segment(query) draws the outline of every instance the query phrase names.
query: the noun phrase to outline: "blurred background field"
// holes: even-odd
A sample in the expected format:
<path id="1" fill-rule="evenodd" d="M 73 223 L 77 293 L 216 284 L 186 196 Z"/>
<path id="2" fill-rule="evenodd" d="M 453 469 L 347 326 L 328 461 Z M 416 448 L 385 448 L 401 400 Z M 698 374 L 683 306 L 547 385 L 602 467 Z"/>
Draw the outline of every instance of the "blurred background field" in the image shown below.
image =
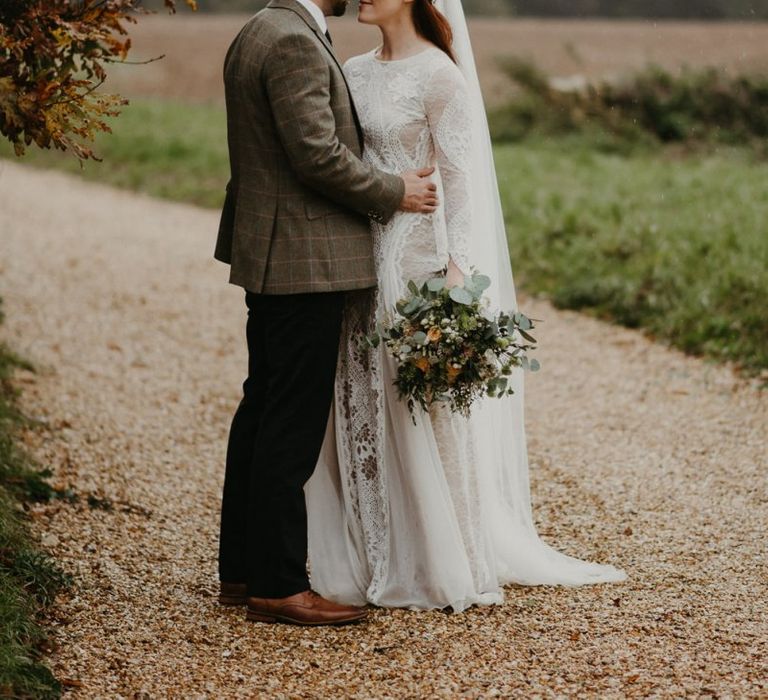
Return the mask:
<path id="1" fill-rule="evenodd" d="M 768 371 L 768 315 L 764 305 L 768 283 L 768 157 L 768 80 L 768 22 L 734 22 L 474 17 L 471 30 L 496 144 L 497 165 L 517 282 L 528 292 L 545 295 L 559 306 L 586 311 L 648 332 L 689 352 L 732 361 L 752 373 Z M 25 159 L 32 164 L 65 169 L 104 182 L 207 207 L 220 207 L 228 173 L 221 69 L 226 48 L 249 15 L 191 15 L 143 17 L 133 30 L 133 62 L 166 56 L 146 65 L 113 65 L 106 88 L 129 96 L 131 104 L 113 124 L 114 134 L 99 138 L 96 149 L 105 162 L 80 164 L 70 156 L 30 150 Z M 378 32 L 347 17 L 331 21 L 334 42 L 342 59 L 374 47 Z M 619 100 L 609 86 L 622 86 Z"/>
<path id="2" fill-rule="evenodd" d="M 734 73 L 767 71 L 768 67 L 768 23 L 640 20 L 508 18 L 472 17 L 470 21 L 470 31 L 486 100 L 492 107 L 502 103 L 508 98 L 510 84 L 499 65 L 499 59 L 513 56 L 529 59 L 550 76 L 582 75 L 590 79 L 616 77 L 651 63 L 671 69 L 712 65 Z M 131 29 L 132 43 L 131 61 L 139 61 L 165 54 L 164 60 L 142 66 L 113 66 L 106 87 L 130 96 L 153 96 L 199 102 L 203 101 L 223 102 L 222 64 L 228 45 L 249 15 L 194 15 L 187 13 L 173 17 L 162 14 L 143 18 Z M 342 60 L 375 47 L 378 40 L 378 29 L 356 23 L 353 6 L 346 17 L 329 20 L 336 50 Z"/>

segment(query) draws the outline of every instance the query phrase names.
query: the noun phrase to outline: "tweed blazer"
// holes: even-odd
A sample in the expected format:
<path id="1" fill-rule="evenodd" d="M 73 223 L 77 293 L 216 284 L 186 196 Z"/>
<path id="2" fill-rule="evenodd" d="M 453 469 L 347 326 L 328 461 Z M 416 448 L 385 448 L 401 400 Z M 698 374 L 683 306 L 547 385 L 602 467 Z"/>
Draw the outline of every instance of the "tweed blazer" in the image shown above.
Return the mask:
<path id="1" fill-rule="evenodd" d="M 230 265 L 230 282 L 256 293 L 279 294 L 337 291 L 371 287 L 376 284 L 370 220 L 386 223 L 396 211 L 405 191 L 401 177 L 383 172 L 361 161 L 363 137 L 345 78 L 330 43 L 305 8 L 295 0 L 273 0 L 244 26 L 227 51 L 224 68 L 230 172 L 214 257 Z"/>

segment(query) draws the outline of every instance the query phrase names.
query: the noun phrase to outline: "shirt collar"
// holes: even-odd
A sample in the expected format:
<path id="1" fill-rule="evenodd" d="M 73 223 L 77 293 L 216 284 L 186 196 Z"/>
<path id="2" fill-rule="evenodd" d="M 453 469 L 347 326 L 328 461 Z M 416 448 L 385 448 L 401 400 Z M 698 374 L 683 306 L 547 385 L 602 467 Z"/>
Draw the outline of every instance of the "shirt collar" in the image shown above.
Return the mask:
<path id="1" fill-rule="evenodd" d="M 311 0 L 295 0 L 298 2 L 308 11 L 316 22 L 323 33 L 325 33 L 328 29 L 327 21 L 320 7 Z"/>

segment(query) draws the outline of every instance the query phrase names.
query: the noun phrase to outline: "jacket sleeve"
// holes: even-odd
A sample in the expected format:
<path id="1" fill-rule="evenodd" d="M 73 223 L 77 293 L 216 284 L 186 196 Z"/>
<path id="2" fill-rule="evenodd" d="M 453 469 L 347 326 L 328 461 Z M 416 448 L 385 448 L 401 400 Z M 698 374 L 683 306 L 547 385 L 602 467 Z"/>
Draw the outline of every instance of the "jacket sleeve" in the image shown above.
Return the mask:
<path id="1" fill-rule="evenodd" d="M 402 178 L 379 170 L 365 163 L 340 142 L 336 133 L 336 122 L 330 103 L 330 67 L 321 53 L 322 49 L 312 37 L 302 34 L 291 34 L 278 39 L 271 49 L 263 66 L 262 76 L 271 106 L 279 139 L 297 176 L 303 182 L 325 196 L 374 220 L 385 222 L 391 218 L 402 201 L 404 190 Z"/>

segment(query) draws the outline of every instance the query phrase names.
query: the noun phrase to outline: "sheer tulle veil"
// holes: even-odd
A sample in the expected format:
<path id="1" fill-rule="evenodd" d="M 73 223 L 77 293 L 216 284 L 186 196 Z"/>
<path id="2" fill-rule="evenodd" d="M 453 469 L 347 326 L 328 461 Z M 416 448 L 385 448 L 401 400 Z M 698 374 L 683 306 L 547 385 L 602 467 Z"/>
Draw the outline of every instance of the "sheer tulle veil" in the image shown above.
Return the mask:
<path id="1" fill-rule="evenodd" d="M 602 581 L 618 581 L 627 577 L 624 572 L 611 566 L 591 563 L 562 554 L 540 540 L 533 522 L 530 496 L 528 460 L 524 420 L 524 371 L 518 368 L 512 376 L 513 395 L 502 399 L 485 399 L 474 407 L 471 419 L 481 485 L 495 547 L 499 577 L 504 583 L 577 585 Z M 449 21 L 453 32 L 453 50 L 468 87 L 472 126 L 472 206 L 471 259 L 477 269 L 491 278 L 493 284 L 487 292 L 493 309 L 513 310 L 517 308 L 516 294 L 487 118 L 464 11 L 460 0 L 437 0 L 435 5 Z"/>

